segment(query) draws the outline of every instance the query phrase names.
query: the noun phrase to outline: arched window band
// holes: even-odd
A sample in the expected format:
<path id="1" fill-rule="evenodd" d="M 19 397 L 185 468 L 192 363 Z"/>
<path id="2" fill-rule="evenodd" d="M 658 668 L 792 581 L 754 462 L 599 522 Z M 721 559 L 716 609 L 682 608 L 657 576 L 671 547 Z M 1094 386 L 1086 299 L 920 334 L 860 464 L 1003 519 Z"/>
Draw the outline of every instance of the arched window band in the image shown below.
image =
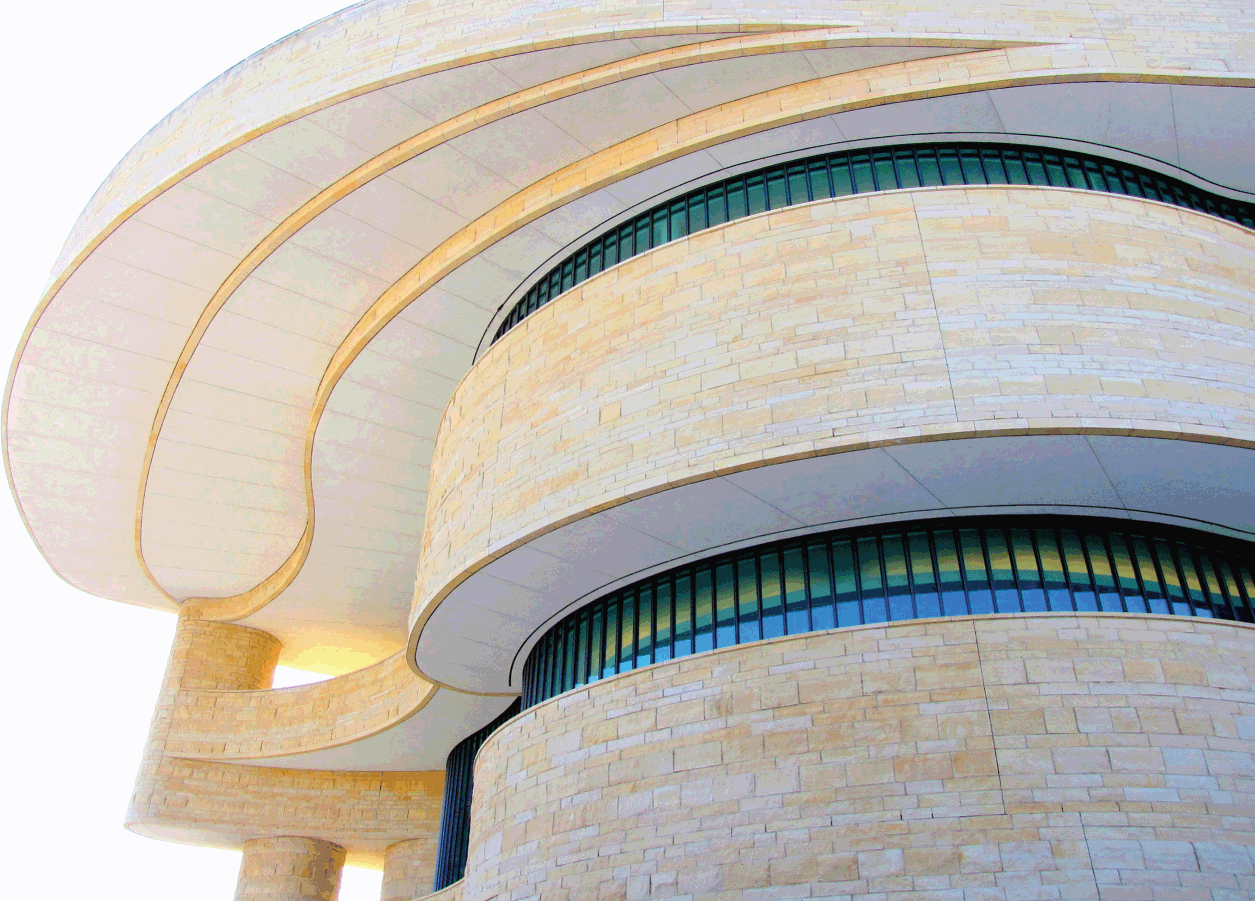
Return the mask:
<path id="1" fill-rule="evenodd" d="M 524 662 L 522 700 L 524 709 L 567 690 L 653 663 L 763 639 L 856 625 L 974 614 L 1051 612 L 1114 612 L 1209 617 L 1255 623 L 1255 555 L 1251 544 L 1167 527 L 1114 528 L 1111 520 L 1039 517 L 905 525 L 855 532 L 844 531 L 779 542 L 717 556 L 625 587 L 566 616 L 546 632 Z"/>
<path id="2" fill-rule="evenodd" d="M 1255 206 L 1206 192 L 1150 170 L 1092 156 L 1065 153 L 1044 148 L 1000 145 L 919 144 L 907 146 L 826 154 L 765 168 L 715 183 L 649 209 L 579 248 L 540 279 L 512 308 L 494 334 L 492 343 L 549 301 L 609 267 L 648 250 L 699 231 L 754 214 L 816 200 L 903 188 L 968 185 L 1023 185 L 1064 187 L 1099 191 L 1161 201 L 1225 219 L 1255 230 Z"/>

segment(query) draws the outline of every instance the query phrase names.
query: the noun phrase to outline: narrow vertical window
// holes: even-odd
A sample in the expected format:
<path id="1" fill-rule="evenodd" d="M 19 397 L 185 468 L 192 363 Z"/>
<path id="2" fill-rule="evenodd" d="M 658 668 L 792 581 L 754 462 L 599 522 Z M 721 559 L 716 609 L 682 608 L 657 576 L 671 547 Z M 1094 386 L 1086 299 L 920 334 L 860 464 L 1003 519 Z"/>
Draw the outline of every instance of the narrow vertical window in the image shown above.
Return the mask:
<path id="1" fill-rule="evenodd" d="M 589 650 L 588 682 L 595 681 L 600 678 L 603 669 L 604 631 L 604 607 L 603 603 L 596 603 L 593 608 L 591 614 L 592 623 Z"/>
<path id="2" fill-rule="evenodd" d="M 933 563 L 928 532 L 913 532 L 908 535 L 913 593 L 918 616 L 925 618 L 937 617 L 941 615 L 940 600 Z"/>
<path id="3" fill-rule="evenodd" d="M 805 564 L 802 547 L 792 547 L 784 550 L 782 554 L 786 617 L 786 627 L 788 634 L 798 634 L 812 629 L 806 586 Z"/>
<path id="4" fill-rule="evenodd" d="M 657 583 L 655 591 L 655 611 L 653 636 L 654 640 L 654 662 L 660 662 L 671 659 L 672 655 L 673 616 L 672 603 L 672 585 L 670 579 L 663 579 Z"/>
<path id="5" fill-rule="evenodd" d="M 940 169 L 944 184 L 948 186 L 965 185 L 965 181 L 962 168 L 959 163 L 958 150 L 951 148 L 938 148 L 937 155 Z"/>
<path id="6" fill-rule="evenodd" d="M 834 594 L 827 545 L 823 543 L 812 543 L 807 546 L 807 571 L 810 600 L 812 627 L 817 630 L 834 628 L 837 624 Z"/>
<path id="7" fill-rule="evenodd" d="M 789 205 L 786 172 L 784 167 L 770 169 L 766 174 L 766 209 L 773 210 L 781 209 Z M 805 203 L 805 194 L 802 194 L 803 200 Z"/>
<path id="8" fill-rule="evenodd" d="M 1010 551 L 1004 530 L 996 528 L 984 529 L 989 562 L 991 581 L 994 594 L 995 609 L 1000 613 L 1015 613 L 1022 612 L 1022 608 Z"/>
<path id="9" fill-rule="evenodd" d="M 1092 612 L 1097 610 L 1097 601 L 1086 562 L 1079 535 L 1074 530 L 1061 529 L 1059 535 L 1069 582 L 1076 610 L 1083 612 Z"/>
<path id="10" fill-rule="evenodd" d="M 1027 529 L 1009 529 L 1022 601 L 1026 612 L 1045 612 L 1047 608 L 1045 593 L 1040 568 L 1034 548 L 1031 535 Z"/>
<path id="11" fill-rule="evenodd" d="M 733 221 L 748 215 L 748 209 L 746 204 L 745 185 L 745 179 L 737 179 L 727 184 L 726 191 L 728 221 Z"/>
<path id="12" fill-rule="evenodd" d="M 997 149 L 989 149 L 981 150 L 981 159 L 987 183 L 993 185 L 1003 185 L 1008 184 L 1010 180 L 1004 167 L 1002 155 Z"/>
<path id="13" fill-rule="evenodd" d="M 1182 580 L 1177 568 L 1171 549 L 1167 541 L 1158 538 L 1154 540 L 1155 557 L 1158 564 L 1166 595 L 1173 614 L 1186 616 L 1191 615 L 1190 605 L 1186 596 Z"/>
<path id="14" fill-rule="evenodd" d="M 944 180 L 937 160 L 936 151 L 931 148 L 923 148 L 916 152 L 916 161 L 920 177 L 921 185 L 926 187 L 943 186 Z"/>
<path id="15" fill-rule="evenodd" d="M 715 569 L 716 646 L 721 648 L 731 646 L 737 643 L 736 626 L 736 610 L 734 564 L 729 561 L 717 565 Z"/>
<path id="16" fill-rule="evenodd" d="M 791 164 L 788 168 L 788 201 L 792 204 L 797 204 L 809 202 L 811 198 L 808 186 L 807 169 L 806 164 Z"/>
<path id="17" fill-rule="evenodd" d="M 994 612 L 992 592 L 979 533 L 976 529 L 963 529 L 959 532 L 965 583 L 971 614 L 986 614 Z"/>
<path id="18" fill-rule="evenodd" d="M 1113 571 L 1108 556 L 1105 542 L 1101 536 L 1088 531 L 1085 536 L 1086 549 L 1094 579 L 1094 583 L 1097 594 L 1099 609 L 1105 612 L 1123 612 L 1123 607 Z"/>
<path id="19" fill-rule="evenodd" d="M 831 178 L 834 197 L 840 197 L 849 195 L 855 192 L 852 183 L 852 176 L 850 168 L 848 155 L 841 154 L 831 159 Z"/>
<path id="20" fill-rule="evenodd" d="M 835 602 L 838 628 L 859 625 L 862 621 L 859 609 L 859 603 L 852 542 L 845 540 L 839 540 L 832 543 L 832 562 L 835 591 Z"/>
<path id="21" fill-rule="evenodd" d="M 648 665 L 652 662 L 654 615 L 654 593 L 653 586 L 645 586 L 639 589 L 637 600 L 637 637 L 635 663 L 636 668 Z"/>
<path id="22" fill-rule="evenodd" d="M 669 227 L 670 219 L 667 208 L 663 208 L 654 211 L 652 215 L 652 222 L 648 246 L 652 249 L 667 243 L 670 238 L 670 231 Z"/>
<path id="23" fill-rule="evenodd" d="M 882 623 L 887 621 L 886 597 L 877 539 L 873 537 L 859 538 L 856 543 L 858 559 L 863 618 L 863 623 Z"/>
<path id="24" fill-rule="evenodd" d="M 688 203 L 688 227 L 689 233 L 694 233 L 708 228 L 707 211 L 707 206 L 704 192 L 698 192 L 689 196 Z"/>
<path id="25" fill-rule="evenodd" d="M 826 159 L 812 161 L 809 165 L 807 173 L 810 195 L 813 200 L 832 198 L 833 193 L 830 170 Z"/>
<path id="26" fill-rule="evenodd" d="M 936 552 L 936 560 L 942 596 L 942 615 L 951 616 L 968 614 L 967 603 L 963 588 L 962 577 L 957 550 L 954 539 L 954 533 L 949 530 L 941 530 L 934 533 L 934 541 Z"/>
<path id="27" fill-rule="evenodd" d="M 1138 580 L 1132 556 L 1129 550 L 1126 535 L 1112 535 L 1111 540 L 1111 552 L 1122 600 L 1128 612 L 1144 613 L 1149 612 L 1143 592 Z"/>
<path id="28" fill-rule="evenodd" d="M 692 584 L 691 586 L 691 571 L 685 571 L 678 576 L 675 582 L 675 598 L 674 653 L 677 658 L 693 654 Z"/>
<path id="29" fill-rule="evenodd" d="M 614 675 L 617 671 L 618 655 L 618 649 L 620 640 L 619 629 L 619 601 L 617 597 L 612 597 L 607 603 L 602 674 L 603 678 Z"/>
<path id="30" fill-rule="evenodd" d="M 900 187 L 907 188 L 921 187 L 921 182 L 917 168 L 915 153 L 907 148 L 894 152 L 894 161 L 897 172 L 897 180 Z"/>
<path id="31" fill-rule="evenodd" d="M 1167 600 L 1149 544 L 1144 538 L 1139 536 L 1132 539 L 1134 557 L 1146 600 L 1152 614 L 1169 614 L 1169 610 Z"/>
<path id="32" fill-rule="evenodd" d="M 621 673 L 630 671 L 634 668 L 635 654 L 637 607 L 635 592 L 629 590 L 621 594 L 620 640 L 618 670 Z"/>
<path id="33" fill-rule="evenodd" d="M 707 191 L 706 205 L 709 225 L 713 227 L 722 224 L 728 220 L 725 186 L 721 184 L 711 188 Z"/>
<path id="34" fill-rule="evenodd" d="M 757 640 L 762 637 L 760 622 L 760 603 L 758 593 L 759 583 L 756 557 L 751 556 L 743 556 L 737 562 L 738 644 Z"/>
<path id="35" fill-rule="evenodd" d="M 767 199 L 764 174 L 759 173 L 750 175 L 745 178 L 745 185 L 748 215 L 753 215 L 765 211 L 767 207 Z"/>
<path id="36" fill-rule="evenodd" d="M 774 549 L 759 555 L 760 592 L 762 615 L 762 638 L 767 639 L 779 637 L 785 634 L 784 605 L 781 588 L 780 557 L 779 552 Z"/>
<path id="37" fill-rule="evenodd" d="M 903 537 L 899 534 L 886 534 L 882 540 L 886 588 L 888 603 L 888 616 L 891 621 L 911 620 L 915 615 L 909 582 L 906 557 L 903 546 Z"/>
<path id="38" fill-rule="evenodd" d="M 1192 556 L 1189 549 L 1179 543 L 1175 543 L 1175 549 L 1180 571 L 1183 577 L 1182 582 L 1194 612 L 1196 616 L 1213 617 L 1213 612 L 1207 598 L 1204 594 L 1203 587 Z"/>
<path id="39" fill-rule="evenodd" d="M 669 240 L 677 240 L 688 235 L 688 220 L 687 201 L 684 197 L 672 202 L 670 210 Z"/>
<path id="40" fill-rule="evenodd" d="M 701 568 L 696 571 L 694 593 L 695 653 L 711 650 L 714 646 L 714 618 L 712 572 L 709 568 Z"/>
<path id="41" fill-rule="evenodd" d="M 896 176 L 892 153 L 888 151 L 879 151 L 872 154 L 872 160 L 873 172 L 877 189 L 882 191 L 887 190 L 893 190 L 901 187 Z"/>
<path id="42" fill-rule="evenodd" d="M 1012 150 L 1003 150 L 1002 157 L 1009 183 L 1015 185 L 1027 185 L 1031 183 L 1025 164 L 1020 152 Z"/>
<path id="43" fill-rule="evenodd" d="M 876 188 L 870 156 L 867 152 L 850 154 L 850 164 L 852 177 L 856 193 L 875 192 Z"/>
<path id="44" fill-rule="evenodd" d="M 578 624 L 572 644 L 575 656 L 574 676 L 572 688 L 585 684 L 588 680 L 588 655 L 590 623 L 590 611 L 586 610 L 580 612 Z"/>

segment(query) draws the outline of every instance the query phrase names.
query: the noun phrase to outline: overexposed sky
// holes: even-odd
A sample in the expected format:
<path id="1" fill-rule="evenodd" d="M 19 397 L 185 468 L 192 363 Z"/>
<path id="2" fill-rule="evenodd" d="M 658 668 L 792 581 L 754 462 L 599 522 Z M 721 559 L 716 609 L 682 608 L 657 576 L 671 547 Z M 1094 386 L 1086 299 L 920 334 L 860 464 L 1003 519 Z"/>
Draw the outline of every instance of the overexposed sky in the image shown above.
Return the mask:
<path id="1" fill-rule="evenodd" d="M 3 659 L 4 709 L 0 756 L 5 775 L 2 822 L 6 860 L 3 895 L 17 899 L 133 899 L 137 901 L 228 901 L 233 895 L 240 854 L 157 842 L 128 833 L 121 825 L 173 631 L 174 616 L 94 598 L 69 586 L 52 573 L 23 528 L 7 490 L 0 502 L 0 555 L 4 580 Z M 5 90 L 1 151 L 7 185 L 1 214 L 4 292 L 0 310 L 0 351 L 6 376 L 21 334 L 38 301 L 63 242 L 82 208 L 113 166 L 142 135 L 195 90 L 261 47 L 345 5 L 335 0 L 217 0 L 212 4 L 178 4 L 164 0 L 66 1 L 57 3 L 16 3 L 5 10 L 6 46 L 0 64 Z M 378 901 L 379 873 L 346 868 L 340 901 Z"/>

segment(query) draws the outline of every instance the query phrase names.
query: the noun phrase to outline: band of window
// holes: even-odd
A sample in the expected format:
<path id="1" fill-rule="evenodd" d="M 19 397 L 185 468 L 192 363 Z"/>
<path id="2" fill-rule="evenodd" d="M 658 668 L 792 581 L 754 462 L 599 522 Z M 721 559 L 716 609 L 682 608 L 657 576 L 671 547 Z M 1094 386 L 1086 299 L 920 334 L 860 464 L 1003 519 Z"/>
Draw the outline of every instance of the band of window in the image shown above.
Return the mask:
<path id="1" fill-rule="evenodd" d="M 541 278 L 513 307 L 494 333 L 492 344 L 530 314 L 556 297 L 611 266 L 670 241 L 753 214 L 822 199 L 893 189 L 954 185 L 1030 185 L 1086 189 L 1161 201 L 1216 216 L 1255 230 L 1255 206 L 1226 199 L 1146 169 L 1086 155 L 1064 153 L 1042 148 L 989 145 L 920 144 L 908 146 L 826 154 L 754 171 L 704 187 L 654 207 L 587 243 Z"/>
<path id="2" fill-rule="evenodd" d="M 457 744 L 446 758 L 445 787 L 433 885 L 433 892 L 437 892 L 463 878 L 468 855 L 471 805 L 473 793 L 473 768 L 476 755 L 491 734 L 520 712 L 520 703 L 517 698 L 510 706 L 491 722 Z"/>
<path id="3" fill-rule="evenodd" d="M 967 521 L 939 526 L 908 525 L 869 531 L 828 533 L 730 553 L 676 569 L 612 593 L 565 617 L 551 628 L 529 654 L 523 670 L 522 709 L 570 689 L 657 662 L 754 641 L 833 628 L 927 618 L 978 614 L 1051 612 L 1113 612 L 1209 617 L 1255 623 L 1255 546 L 1164 526 L 1119 530 L 1109 520 L 1036 519 Z"/>

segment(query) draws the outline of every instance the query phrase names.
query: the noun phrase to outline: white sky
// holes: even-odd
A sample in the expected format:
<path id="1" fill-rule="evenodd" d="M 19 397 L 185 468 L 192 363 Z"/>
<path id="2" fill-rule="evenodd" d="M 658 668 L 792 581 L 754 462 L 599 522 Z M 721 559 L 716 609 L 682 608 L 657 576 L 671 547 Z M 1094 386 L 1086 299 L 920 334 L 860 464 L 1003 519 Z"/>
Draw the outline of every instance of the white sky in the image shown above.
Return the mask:
<path id="1" fill-rule="evenodd" d="M 3 895 L 14 898 L 230 901 L 239 864 L 239 853 L 168 844 L 136 836 L 121 826 L 173 630 L 174 616 L 89 597 L 58 579 L 36 551 L 5 489 L 0 505 L 0 559 L 4 580 L 3 658 L 4 709 L 0 756 L 4 774 L 2 826 L 6 859 Z M 111 168 L 144 133 L 198 88 L 257 49 L 345 5 L 337 0 L 219 0 L 211 4 L 183 4 L 162 0 L 64 0 L 56 3 L 13 3 L 5 8 L 5 49 L 0 64 L 4 92 L 1 152 L 6 182 L 0 227 L 5 291 L 0 306 L 0 356 L 6 376 L 19 338 L 74 220 Z M 380 873 L 346 868 L 340 901 L 378 901 Z"/>

